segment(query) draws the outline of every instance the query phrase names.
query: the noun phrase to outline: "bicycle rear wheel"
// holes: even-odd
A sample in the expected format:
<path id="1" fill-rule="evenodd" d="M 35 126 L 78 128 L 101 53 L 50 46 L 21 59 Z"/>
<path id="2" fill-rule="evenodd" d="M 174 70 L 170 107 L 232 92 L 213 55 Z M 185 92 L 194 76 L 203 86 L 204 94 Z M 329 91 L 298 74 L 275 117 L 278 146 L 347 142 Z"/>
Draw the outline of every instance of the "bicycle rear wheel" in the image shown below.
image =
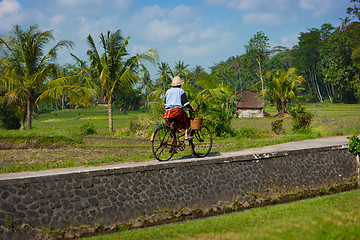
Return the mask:
<path id="1" fill-rule="evenodd" d="M 212 147 L 212 137 L 210 129 L 205 125 L 201 125 L 203 126 L 198 130 L 191 130 L 190 135 L 190 136 L 194 137 L 192 141 L 191 139 L 190 146 L 193 154 L 199 157 L 203 157 L 207 156 L 210 152 Z"/>
<path id="2" fill-rule="evenodd" d="M 172 157 L 176 150 L 176 145 L 177 139 L 176 141 L 176 136 L 173 130 L 164 124 L 156 128 L 154 132 L 153 132 L 151 136 L 152 148 L 152 152 L 155 158 L 160 161 L 166 161 L 170 159 Z"/>

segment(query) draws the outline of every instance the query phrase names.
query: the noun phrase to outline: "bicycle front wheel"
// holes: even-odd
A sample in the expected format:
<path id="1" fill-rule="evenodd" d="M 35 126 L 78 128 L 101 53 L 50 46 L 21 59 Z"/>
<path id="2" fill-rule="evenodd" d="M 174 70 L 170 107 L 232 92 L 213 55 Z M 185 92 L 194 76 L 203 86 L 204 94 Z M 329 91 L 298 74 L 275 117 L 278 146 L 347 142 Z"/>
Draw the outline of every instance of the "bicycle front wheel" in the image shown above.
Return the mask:
<path id="1" fill-rule="evenodd" d="M 199 157 L 203 157 L 207 156 L 210 152 L 212 147 L 212 137 L 210 129 L 205 125 L 201 125 L 203 126 L 198 130 L 191 130 L 190 134 L 193 138 L 194 139 L 190 142 L 190 146 L 193 154 Z"/>
<path id="2" fill-rule="evenodd" d="M 152 148 L 152 152 L 155 158 L 160 161 L 166 161 L 170 159 L 172 157 L 176 150 L 176 137 L 174 131 L 166 125 L 162 125 L 155 129 L 151 136 Z"/>

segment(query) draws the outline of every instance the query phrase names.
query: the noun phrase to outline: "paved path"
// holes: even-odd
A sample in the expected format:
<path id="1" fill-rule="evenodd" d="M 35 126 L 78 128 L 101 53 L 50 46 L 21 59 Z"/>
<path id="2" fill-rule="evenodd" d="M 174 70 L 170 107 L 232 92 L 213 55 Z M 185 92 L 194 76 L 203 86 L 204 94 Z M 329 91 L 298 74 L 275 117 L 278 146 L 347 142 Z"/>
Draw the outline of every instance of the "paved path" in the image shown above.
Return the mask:
<path id="1" fill-rule="evenodd" d="M 349 144 L 349 140 L 346 138 L 351 135 L 346 135 L 348 136 L 343 136 L 329 137 L 317 139 L 299 141 L 295 142 L 290 142 L 274 145 L 257 148 L 241 150 L 241 151 L 221 153 L 221 156 L 229 156 L 242 155 L 261 154 L 265 153 L 289 151 L 307 149 L 313 149 L 323 147 L 328 147 L 345 145 Z"/>
<path id="2" fill-rule="evenodd" d="M 73 173 L 80 172 L 87 172 L 101 170 L 107 170 L 123 168 L 136 167 L 145 167 L 151 165 L 166 164 L 174 162 L 195 161 L 203 161 L 207 159 L 222 158 L 241 156 L 264 154 L 306 149 L 313 149 L 323 147 L 342 146 L 346 147 L 349 142 L 347 138 L 349 136 L 337 136 L 335 137 L 329 137 L 317 139 L 283 143 L 281 144 L 250 149 L 240 150 L 242 151 L 229 152 L 210 154 L 210 156 L 203 158 L 187 158 L 177 159 L 175 158 L 168 162 L 159 162 L 156 160 L 141 162 L 137 163 L 133 162 L 129 162 L 111 165 L 102 166 L 86 167 L 75 167 L 71 168 L 59 169 L 46 170 L 34 172 L 25 172 L 6 174 L 0 174 L 0 180 L 15 179 L 21 179 L 42 176 L 49 176 Z"/>

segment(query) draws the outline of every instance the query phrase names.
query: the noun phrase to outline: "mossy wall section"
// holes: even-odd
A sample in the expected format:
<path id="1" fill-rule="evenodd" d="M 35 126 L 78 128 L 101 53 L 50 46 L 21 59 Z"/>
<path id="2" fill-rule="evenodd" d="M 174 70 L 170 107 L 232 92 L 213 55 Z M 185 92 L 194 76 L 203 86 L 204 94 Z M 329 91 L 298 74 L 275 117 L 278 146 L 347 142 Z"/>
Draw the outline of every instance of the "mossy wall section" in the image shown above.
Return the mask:
<path id="1" fill-rule="evenodd" d="M 45 171 L 36 173 L 5 174 L 0 176 L 0 225 L 9 225 L 9 219 L 13 225 L 29 224 L 33 226 L 51 227 L 57 229 L 64 229 L 70 226 L 93 225 L 111 226 L 133 222 L 139 217 L 149 215 L 161 209 L 177 209 L 182 208 L 207 210 L 228 202 L 236 201 L 241 205 L 245 207 L 257 202 L 281 200 L 283 196 L 327 189 L 334 186 L 355 186 L 357 182 L 356 174 L 357 168 L 355 158 L 348 150 L 346 146 L 322 147 L 321 148 L 289 151 L 256 155 L 247 155 L 227 157 L 216 156 L 204 159 L 195 158 L 169 161 L 165 163 L 154 161 L 135 164 L 129 164 L 114 166 Z"/>

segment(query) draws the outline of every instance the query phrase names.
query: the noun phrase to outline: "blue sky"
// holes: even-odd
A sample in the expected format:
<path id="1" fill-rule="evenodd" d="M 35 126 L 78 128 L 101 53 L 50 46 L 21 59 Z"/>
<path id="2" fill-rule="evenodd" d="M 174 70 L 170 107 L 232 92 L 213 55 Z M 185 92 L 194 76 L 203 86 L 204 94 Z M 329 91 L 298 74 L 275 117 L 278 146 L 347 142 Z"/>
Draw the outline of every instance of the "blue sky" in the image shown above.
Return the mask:
<path id="1" fill-rule="evenodd" d="M 354 4 L 347 0 L 187 0 L 183 1 L 173 0 L 80 0 L 0 0 L 0 35 L 9 35 L 13 25 L 18 24 L 24 29 L 28 29 L 30 25 L 37 24 L 44 30 L 54 30 L 55 41 L 66 39 L 75 42 L 76 46 L 71 52 L 85 60 L 88 47 L 86 39 L 90 33 L 98 43 L 100 33 L 120 29 L 125 37 L 132 36 L 128 49 L 132 55 L 150 49 L 158 50 L 161 62 L 167 62 L 173 67 L 177 61 L 181 60 L 191 68 L 199 65 L 209 72 L 209 67 L 232 56 L 236 56 L 245 53 L 244 45 L 260 30 L 270 39 L 270 45 L 291 47 L 298 43 L 299 32 L 305 32 L 312 28 L 320 28 L 322 24 L 327 23 L 337 26 L 341 23 L 340 18 L 346 18 L 346 9 Z M 66 62 L 74 63 L 67 50 L 62 50 L 57 61 L 61 64 Z"/>

